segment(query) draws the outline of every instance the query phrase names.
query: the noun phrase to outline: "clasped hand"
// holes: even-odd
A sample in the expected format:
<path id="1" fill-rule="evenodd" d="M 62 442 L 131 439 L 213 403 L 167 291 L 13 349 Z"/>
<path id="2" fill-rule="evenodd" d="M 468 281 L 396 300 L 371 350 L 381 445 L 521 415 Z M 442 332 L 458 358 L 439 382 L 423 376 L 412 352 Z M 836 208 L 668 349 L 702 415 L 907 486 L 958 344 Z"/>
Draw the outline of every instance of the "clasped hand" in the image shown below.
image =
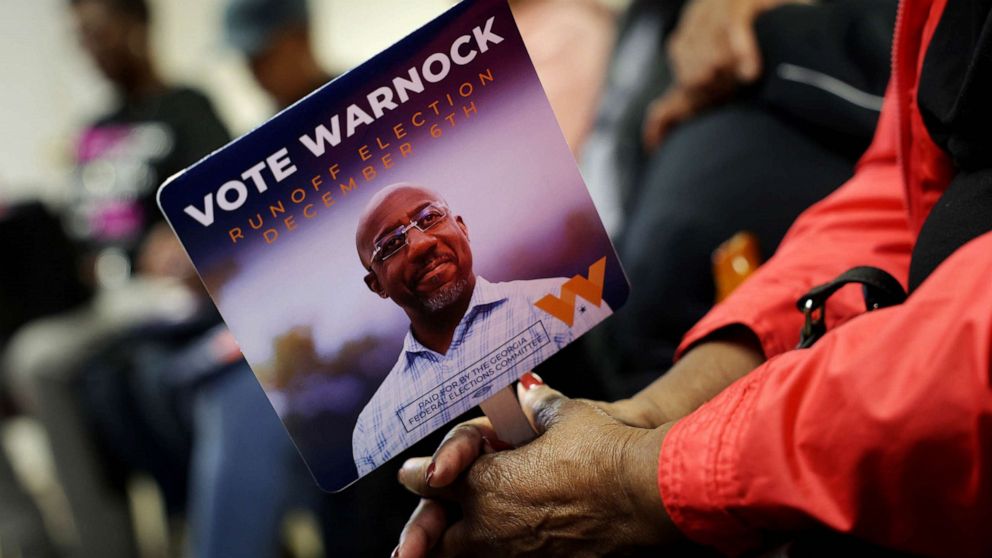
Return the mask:
<path id="1" fill-rule="evenodd" d="M 499 441 L 487 418 L 474 419 L 453 428 L 432 457 L 409 459 L 399 472 L 400 482 L 423 498 L 405 528 L 394 556 L 406 558 L 425 556 L 552 555 L 573 556 L 606 554 L 636 547 L 654 545 L 679 536 L 665 514 L 657 488 L 657 458 L 666 428 L 648 429 L 628 426 L 603 411 L 612 407 L 568 398 L 539 382 L 528 389 L 519 384 L 517 393 L 526 414 L 539 437 L 525 446 L 511 450 Z"/>

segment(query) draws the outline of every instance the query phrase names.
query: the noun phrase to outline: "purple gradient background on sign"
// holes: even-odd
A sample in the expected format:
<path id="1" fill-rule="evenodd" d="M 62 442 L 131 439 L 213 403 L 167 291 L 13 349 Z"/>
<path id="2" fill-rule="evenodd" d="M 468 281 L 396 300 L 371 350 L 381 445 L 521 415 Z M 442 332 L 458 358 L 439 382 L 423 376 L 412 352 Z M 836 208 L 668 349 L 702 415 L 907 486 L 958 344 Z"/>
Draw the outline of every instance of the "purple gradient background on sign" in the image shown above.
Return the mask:
<path id="1" fill-rule="evenodd" d="M 409 322 L 397 306 L 367 290 L 353 239 L 359 213 L 376 190 L 396 182 L 411 182 L 432 188 L 446 198 L 454 214 L 461 214 L 469 228 L 476 272 L 492 280 L 538 277 L 545 271 L 583 273 L 590 262 L 567 261 L 571 251 L 561 252 L 575 232 L 588 240 L 605 237 L 594 208 L 537 80 L 527 85 L 517 83 L 511 95 L 491 96 L 486 103 L 478 103 L 479 113 L 445 130 L 441 138 L 419 138 L 409 159 L 397 159 L 396 165 L 329 208 L 320 207 L 321 215 L 311 221 L 298 219 L 298 229 L 282 233 L 273 245 L 259 245 L 239 261 L 239 272 L 214 296 L 251 364 L 270 360 L 274 337 L 294 326 L 311 325 L 319 354 L 333 354 L 343 342 L 366 334 L 403 333 Z M 601 256 L 611 250 L 607 242 L 593 242 Z M 572 231 L 569 223 L 586 223 L 590 229 Z M 506 83 L 496 80 L 486 87 L 508 89 Z"/>
<path id="2" fill-rule="evenodd" d="M 396 361 L 409 323 L 400 308 L 366 289 L 354 239 L 358 217 L 373 194 L 388 185 L 399 182 L 416 183 L 437 191 L 468 226 L 476 273 L 492 281 L 586 275 L 590 263 L 607 256 L 605 299 L 615 311 L 626 299 L 627 285 L 620 265 L 560 130 L 505 3 L 494 0 L 479 0 L 460 4 L 375 59 L 322 88 L 265 125 L 198 164 L 161 191 L 159 200 L 197 267 L 222 314 L 318 482 L 326 489 L 340 489 L 358 476 L 351 455 L 351 433 L 359 411 Z M 296 143 L 296 138 L 344 107 L 435 52 L 443 51 L 456 37 L 483 23 L 493 14 L 504 42 L 369 126 L 317 159 Z M 218 214 L 218 223 L 205 230 L 182 213 L 182 208 L 281 146 L 287 146 L 298 173 L 251 199 L 239 213 Z M 396 151 L 399 141 L 391 140 L 395 165 L 370 181 L 361 180 L 361 168 L 377 160 L 362 162 L 356 153 L 361 144 L 375 146 L 377 136 L 386 139 L 395 123 L 405 122 L 447 92 L 455 98 L 455 127 L 439 119 L 442 136 L 433 139 L 426 129 L 407 126 L 414 153 L 404 160 Z M 319 362 L 292 362 L 292 376 L 282 391 L 264 379 L 262 369 L 274 374 L 275 341 L 301 328 L 310 332 Z M 247 218 L 282 200 L 298 225 L 291 232 L 269 218 L 263 228 L 276 226 L 280 237 L 269 246 L 247 227 Z M 307 220 L 289 197 L 294 188 L 306 188 L 315 174 L 324 178 L 323 191 L 333 192 L 337 203 L 325 209 L 311 190 L 307 202 L 316 202 L 318 216 Z M 242 226 L 251 238 L 234 246 L 226 236 L 230 226 Z M 471 81 L 476 91 L 464 102 L 456 96 L 459 85 Z M 354 175 L 359 187 L 345 195 L 337 187 Z M 492 68 L 494 81 L 480 88 L 478 74 Z M 474 100 L 478 112 L 465 118 L 460 106 Z M 326 171 L 331 164 L 340 164 L 340 177 L 332 181 Z"/>

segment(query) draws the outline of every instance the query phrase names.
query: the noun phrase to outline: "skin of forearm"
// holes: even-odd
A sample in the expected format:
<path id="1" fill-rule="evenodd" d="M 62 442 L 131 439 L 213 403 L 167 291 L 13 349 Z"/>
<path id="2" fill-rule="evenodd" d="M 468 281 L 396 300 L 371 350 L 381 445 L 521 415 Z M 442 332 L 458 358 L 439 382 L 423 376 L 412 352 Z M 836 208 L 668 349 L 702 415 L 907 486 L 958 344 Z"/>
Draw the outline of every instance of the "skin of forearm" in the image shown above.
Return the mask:
<path id="1" fill-rule="evenodd" d="M 653 428 L 685 416 L 690 413 L 731 384 L 764 362 L 765 358 L 757 338 L 752 331 L 742 326 L 730 326 L 713 333 L 690 350 L 665 374 L 628 400 L 615 404 L 627 408 L 628 422 L 644 428 Z"/>
<path id="2" fill-rule="evenodd" d="M 646 546 L 667 546 L 682 540 L 682 535 L 667 516 L 657 485 L 658 471 L 658 456 L 665 437 L 676 420 L 690 413 L 735 381 L 766 361 L 759 342 L 753 332 L 741 326 L 732 326 L 715 332 L 694 347 L 667 373 L 630 399 L 612 405 L 622 409 L 627 418 L 624 422 L 641 428 L 627 429 L 622 462 L 617 464 L 619 495 L 636 511 L 629 515 L 637 525 L 631 525 L 633 531 L 644 536 L 638 542 Z"/>
<path id="3" fill-rule="evenodd" d="M 630 515 L 630 521 L 637 524 L 630 527 L 643 536 L 638 541 L 642 547 L 651 547 L 670 544 L 683 538 L 666 513 L 657 485 L 658 471 L 658 456 L 664 439 L 673 423 L 667 423 L 653 429 L 632 429 L 623 460 L 616 470 L 622 472 L 618 484 L 622 488 L 617 494 L 636 511 Z"/>

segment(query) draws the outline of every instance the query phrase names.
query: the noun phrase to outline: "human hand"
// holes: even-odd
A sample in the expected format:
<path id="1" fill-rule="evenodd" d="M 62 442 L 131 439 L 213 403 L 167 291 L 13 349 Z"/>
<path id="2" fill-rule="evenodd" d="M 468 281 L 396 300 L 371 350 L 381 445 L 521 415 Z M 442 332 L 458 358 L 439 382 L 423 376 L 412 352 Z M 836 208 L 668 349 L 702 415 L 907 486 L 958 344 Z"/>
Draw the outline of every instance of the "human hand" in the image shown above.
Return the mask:
<path id="1" fill-rule="evenodd" d="M 685 8 L 667 44 L 668 53 L 677 85 L 691 90 L 708 88 L 716 81 L 731 78 L 741 83 L 750 83 L 761 75 L 762 58 L 754 30 L 754 21 L 762 12 L 786 4 L 812 3 L 812 0 L 691 0 Z"/>
<path id="2" fill-rule="evenodd" d="M 813 0 L 691 0 L 686 6 L 667 44 L 667 51 L 674 77 L 674 85 L 651 104 L 643 124 L 644 144 L 646 149 L 654 150 L 672 127 L 705 109 L 730 98 L 740 85 L 754 82 L 762 73 L 762 60 L 754 29 L 754 20 L 764 11 L 789 3 L 811 3 Z"/>
<path id="3" fill-rule="evenodd" d="M 424 497 L 403 532 L 396 556 L 425 556 L 433 547 L 440 556 L 545 553 L 570 555 L 597 554 L 656 544 L 679 536 L 665 515 L 656 484 L 657 455 L 666 429 L 649 430 L 627 427 L 591 403 L 568 399 L 540 383 L 517 388 L 525 413 L 542 436 L 520 449 L 499 452 L 493 445 L 494 433 L 484 418 L 455 427 L 432 458 L 408 459 L 399 473 L 402 484 Z M 452 504 L 460 508 L 460 517 L 448 516 Z M 482 454 L 464 475 L 458 474 Z"/>
<path id="4" fill-rule="evenodd" d="M 513 446 L 501 440 L 487 417 L 479 417 L 457 425 L 444 438 L 424 471 L 425 481 L 431 488 L 440 488 L 447 487 L 475 462 L 481 455 L 512 449 Z M 597 407 L 620 423 L 641 428 L 654 428 L 665 422 L 661 417 L 659 409 L 646 398 L 639 399 L 625 399 L 614 402 L 579 400 Z M 528 387 L 543 383 L 542 379 L 534 372 L 528 372 L 522 376 L 518 389 L 518 397 L 521 401 Z M 412 459 L 407 463 L 412 467 L 419 466 L 423 463 L 422 459 Z M 409 474 L 406 464 L 400 475 Z"/>

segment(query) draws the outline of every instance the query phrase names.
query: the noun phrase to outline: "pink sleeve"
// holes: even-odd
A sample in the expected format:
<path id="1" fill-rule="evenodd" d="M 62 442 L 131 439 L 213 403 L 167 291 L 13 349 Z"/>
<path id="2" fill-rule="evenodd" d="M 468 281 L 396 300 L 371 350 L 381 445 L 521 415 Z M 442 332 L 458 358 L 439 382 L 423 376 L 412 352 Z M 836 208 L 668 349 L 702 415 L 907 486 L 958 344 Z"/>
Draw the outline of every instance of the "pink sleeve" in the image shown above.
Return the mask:
<path id="1" fill-rule="evenodd" d="M 818 524 L 894 548 L 924 555 L 959 557 L 992 555 L 992 537 L 987 536 L 992 510 L 992 254 L 992 233 L 987 233 L 955 252 L 901 305 L 859 316 L 828 332 L 812 349 L 790 351 L 775 357 L 673 427 L 664 442 L 659 461 L 659 488 L 667 511 L 686 536 L 733 554 L 750 549 L 777 533 Z"/>
<path id="2" fill-rule="evenodd" d="M 793 225 L 775 255 L 725 301 L 717 306 L 689 331 L 681 343 L 678 355 L 713 331 L 732 324 L 743 324 L 755 332 L 763 346 L 766 356 L 773 356 L 796 346 L 804 317 L 794 306 L 797 299 L 813 286 L 826 282 L 855 265 L 869 265 L 879 267 L 899 278 L 907 277 L 913 238 L 908 225 L 903 179 L 896 158 L 898 132 L 890 87 L 872 146 L 859 163 L 855 176 L 829 196 L 803 213 Z M 865 310 L 857 287 L 847 287 L 831 298 L 826 318 L 828 326 L 835 325 Z"/>

